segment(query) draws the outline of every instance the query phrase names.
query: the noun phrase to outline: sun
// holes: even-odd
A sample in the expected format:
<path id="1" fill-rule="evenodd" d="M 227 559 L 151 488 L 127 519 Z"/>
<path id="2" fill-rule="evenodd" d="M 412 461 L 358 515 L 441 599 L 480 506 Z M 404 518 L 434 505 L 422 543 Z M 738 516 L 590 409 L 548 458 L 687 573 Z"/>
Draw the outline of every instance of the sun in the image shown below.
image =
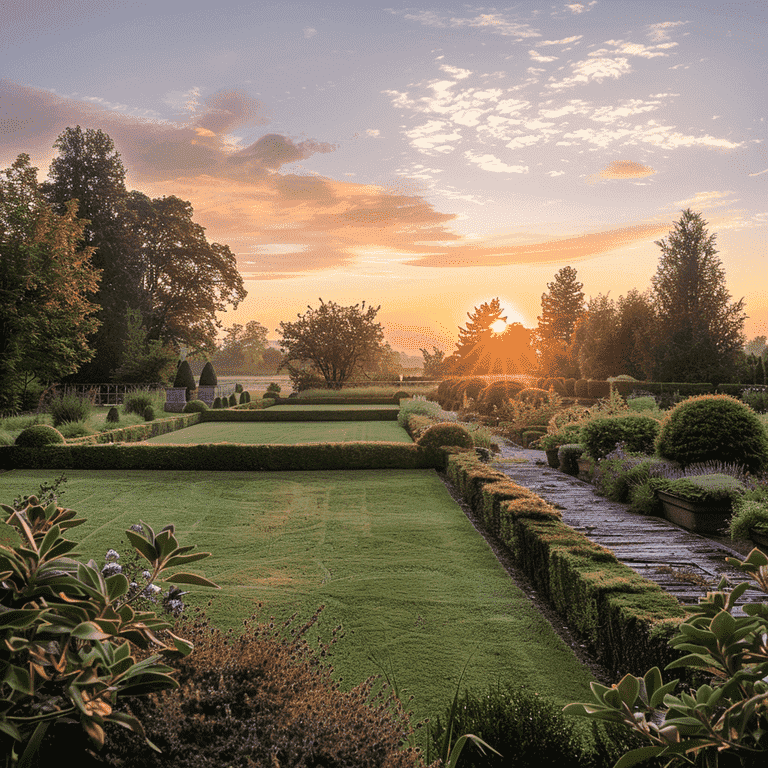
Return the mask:
<path id="1" fill-rule="evenodd" d="M 500 318 L 490 325 L 490 329 L 496 334 L 502 334 L 507 327 L 507 323 L 504 319 Z"/>

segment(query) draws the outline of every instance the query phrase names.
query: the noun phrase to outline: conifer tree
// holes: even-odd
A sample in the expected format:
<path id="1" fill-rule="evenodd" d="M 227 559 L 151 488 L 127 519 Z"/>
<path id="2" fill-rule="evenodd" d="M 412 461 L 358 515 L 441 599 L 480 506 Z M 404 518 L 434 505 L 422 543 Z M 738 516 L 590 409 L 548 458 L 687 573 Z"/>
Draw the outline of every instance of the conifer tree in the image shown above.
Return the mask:
<path id="1" fill-rule="evenodd" d="M 665 239 L 656 242 L 663 252 L 652 284 L 652 300 L 657 318 L 654 333 L 655 378 L 667 381 L 728 381 L 734 375 L 739 354 L 744 346 L 744 299 L 732 303 L 725 284 L 725 274 L 715 248 L 716 234 L 708 234 L 702 215 L 687 209 Z"/>
<path id="2" fill-rule="evenodd" d="M 499 298 L 495 298 L 488 302 L 484 302 L 471 313 L 466 313 L 469 319 L 464 328 L 459 328 L 459 336 L 456 349 L 449 360 L 451 365 L 457 372 L 468 373 L 485 373 L 490 363 L 489 347 L 492 334 L 491 325 L 499 319 L 505 320 Z"/>

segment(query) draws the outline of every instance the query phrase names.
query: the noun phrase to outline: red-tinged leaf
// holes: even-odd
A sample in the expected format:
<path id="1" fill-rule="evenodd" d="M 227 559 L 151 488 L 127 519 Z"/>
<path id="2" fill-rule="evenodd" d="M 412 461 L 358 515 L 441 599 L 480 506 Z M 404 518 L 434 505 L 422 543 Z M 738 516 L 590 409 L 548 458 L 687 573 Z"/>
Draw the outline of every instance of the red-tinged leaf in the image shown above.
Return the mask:
<path id="1" fill-rule="evenodd" d="M 210 587 L 216 589 L 220 589 L 221 587 L 213 582 L 203 577 L 196 574 L 181 572 L 182 573 L 177 573 L 163 579 L 164 581 L 175 584 L 191 584 L 201 586 Z"/>
<path id="2" fill-rule="evenodd" d="M 33 623 L 43 614 L 45 609 L 18 609 L 16 610 L 9 610 L 0 612 L 0 627 L 24 628 L 29 626 Z"/>
<path id="3" fill-rule="evenodd" d="M 154 564 L 158 558 L 158 553 L 153 545 L 148 542 L 142 535 L 134 531 L 128 530 L 126 534 L 131 544 L 138 553 L 151 564 Z"/>
<path id="4" fill-rule="evenodd" d="M 200 553 L 186 554 L 175 554 L 164 563 L 164 568 L 170 568 L 194 562 L 210 557 L 211 553 L 209 552 L 198 552 Z"/>
<path id="5" fill-rule="evenodd" d="M 81 716 L 81 723 L 83 728 L 92 741 L 97 744 L 99 748 L 103 746 L 104 742 L 104 732 L 101 726 L 93 719 L 86 716 Z"/>

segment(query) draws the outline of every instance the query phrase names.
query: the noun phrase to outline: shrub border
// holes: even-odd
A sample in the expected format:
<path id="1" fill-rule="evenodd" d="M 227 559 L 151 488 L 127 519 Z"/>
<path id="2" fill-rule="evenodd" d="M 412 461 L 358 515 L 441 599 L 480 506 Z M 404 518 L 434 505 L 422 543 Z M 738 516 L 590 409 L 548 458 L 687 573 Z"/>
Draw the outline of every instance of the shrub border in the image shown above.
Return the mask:
<path id="1" fill-rule="evenodd" d="M 274 411 L 269 408 L 247 408 L 254 402 L 245 404 L 243 408 L 221 409 L 211 409 L 201 414 L 203 422 L 294 422 L 298 421 L 309 422 L 334 421 L 396 421 L 399 411 L 395 406 L 385 409 L 371 409 L 356 411 L 313 411 L 297 409 L 286 411 Z"/>
<path id="2" fill-rule="evenodd" d="M 542 596 L 550 602 L 573 630 L 586 641 L 601 664 L 618 676 L 627 672 L 641 674 L 654 665 L 662 668 L 680 655 L 669 648 L 668 643 L 687 614 L 679 602 L 656 584 L 644 578 L 616 558 L 613 553 L 562 522 L 559 510 L 531 491 L 513 482 L 501 472 L 483 465 L 472 454 L 450 455 L 447 460 L 447 475 L 489 532 L 503 544 Z"/>

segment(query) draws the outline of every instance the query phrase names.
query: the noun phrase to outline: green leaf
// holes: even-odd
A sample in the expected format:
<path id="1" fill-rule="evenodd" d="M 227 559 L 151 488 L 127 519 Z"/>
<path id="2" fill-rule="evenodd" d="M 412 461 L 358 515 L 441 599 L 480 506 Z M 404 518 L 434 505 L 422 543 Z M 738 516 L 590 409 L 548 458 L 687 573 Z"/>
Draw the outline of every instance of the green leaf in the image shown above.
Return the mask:
<path id="1" fill-rule="evenodd" d="M 186 564 L 207 558 L 212 554 L 209 552 L 198 552 L 200 553 L 186 554 L 175 554 L 168 559 L 164 564 L 164 568 L 169 568 L 184 564 Z"/>
<path id="2" fill-rule="evenodd" d="M 22 736 L 17 727 L 11 723 L 4 719 L 0 719 L 0 732 L 5 733 L 13 739 L 17 741 L 22 741 Z"/>
<path id="3" fill-rule="evenodd" d="M 634 707 L 639 693 L 640 687 L 638 679 L 634 676 L 630 674 L 626 674 L 617 685 L 617 689 L 624 703 L 630 708 Z"/>
<path id="4" fill-rule="evenodd" d="M 129 582 L 125 575 L 120 573 L 106 578 L 107 594 L 110 601 L 114 601 L 118 598 L 126 594 L 129 590 Z"/>
<path id="5" fill-rule="evenodd" d="M 213 582 L 203 577 L 196 574 L 180 572 L 164 578 L 163 581 L 176 584 L 190 584 L 220 589 L 221 587 Z"/>
<path id="6" fill-rule="evenodd" d="M 177 636 L 173 633 L 169 631 L 168 633 L 172 638 L 176 651 L 184 656 L 188 655 L 193 649 L 193 644 L 189 641 L 183 638 Z"/>
<path id="7" fill-rule="evenodd" d="M 48 551 L 57 541 L 61 536 L 59 525 L 53 525 L 47 532 L 40 546 L 39 551 L 41 559 Z"/>
<path id="8" fill-rule="evenodd" d="M 126 534 L 134 549 L 151 564 L 154 565 L 158 559 L 158 553 L 153 545 L 148 542 L 142 535 L 134 531 L 128 530 Z"/>
<path id="9" fill-rule="evenodd" d="M 722 610 L 711 620 L 710 629 L 720 642 L 725 642 L 736 629 L 736 620 L 728 611 Z"/>
<path id="10" fill-rule="evenodd" d="M 0 628 L 4 627 L 13 628 L 25 628 L 32 624 L 43 614 L 45 609 L 18 609 L 14 610 L 8 610 L 0 612 Z"/>
<path id="11" fill-rule="evenodd" d="M 95 622 L 89 621 L 80 624 L 71 631 L 71 636 L 81 640 L 105 640 L 110 638 L 111 636 L 101 630 L 101 629 Z"/>
<path id="12" fill-rule="evenodd" d="M 174 553 L 178 548 L 178 542 L 173 534 L 173 529 L 172 526 L 162 530 L 155 539 L 155 548 L 158 552 L 161 559 L 165 559 Z"/>
<path id="13" fill-rule="evenodd" d="M 18 768 L 29 768 L 37 764 L 36 755 L 39 749 L 41 743 L 51 722 L 47 721 L 38 723 L 31 737 L 27 742 L 26 746 L 18 762 Z"/>
<path id="14" fill-rule="evenodd" d="M 677 686 L 679 679 L 675 679 L 656 689 L 650 699 L 650 706 L 655 709 L 663 703 L 665 697 Z"/>
<path id="15" fill-rule="evenodd" d="M 11 689 L 30 696 L 34 696 L 34 691 L 29 673 L 26 669 L 10 664 L 6 668 L 3 677 L 3 683 L 8 685 Z"/>
<path id="16" fill-rule="evenodd" d="M 664 746 L 650 746 L 648 747 L 642 747 L 631 751 L 624 754 L 620 760 L 615 764 L 614 768 L 630 768 L 630 767 L 646 761 L 665 752 L 668 748 Z"/>

